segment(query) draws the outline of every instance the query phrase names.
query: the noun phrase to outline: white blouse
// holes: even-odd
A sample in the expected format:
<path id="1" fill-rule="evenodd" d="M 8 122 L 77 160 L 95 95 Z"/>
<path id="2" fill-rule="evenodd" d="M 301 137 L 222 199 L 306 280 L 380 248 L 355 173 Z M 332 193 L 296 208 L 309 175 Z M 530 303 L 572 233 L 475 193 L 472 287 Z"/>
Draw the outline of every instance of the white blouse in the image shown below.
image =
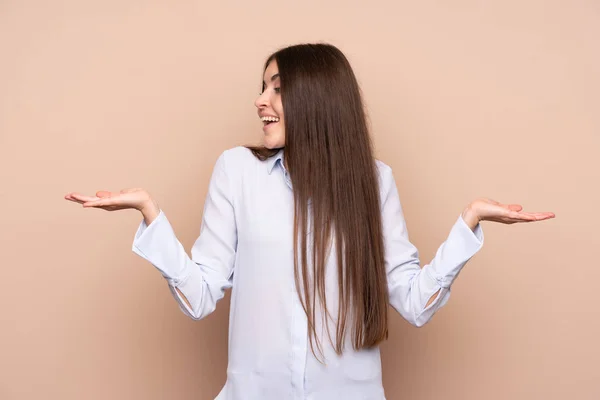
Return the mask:
<path id="1" fill-rule="evenodd" d="M 318 306 L 316 320 L 325 359 L 325 365 L 319 362 L 310 350 L 306 317 L 295 289 L 293 267 L 293 199 L 292 186 L 283 162 L 283 150 L 267 161 L 260 161 L 245 147 L 237 147 L 223 152 L 216 162 L 210 182 L 199 236 L 192 247 L 190 258 L 176 236 L 163 210 L 148 227 L 143 220 L 135 235 L 132 250 L 155 266 L 163 275 L 182 311 L 193 319 L 202 319 L 214 311 L 225 290 L 232 288 L 230 305 L 227 378 L 217 400 L 279 400 L 384 399 L 379 348 L 354 351 L 348 333 L 344 353 L 339 357 L 331 346 Z M 483 245 L 483 233 L 479 224 L 472 232 L 460 215 L 431 262 L 421 268 L 417 250 L 409 240 L 400 200 L 391 168 L 377 159 L 385 251 L 385 257 L 390 303 L 407 321 L 416 326 L 422 326 L 448 301 L 451 285 L 464 265 Z M 328 259 L 326 281 L 328 308 L 332 317 L 337 316 L 337 272 L 335 250 Z M 329 320 L 329 330 L 335 338 L 335 320 Z M 192 306 L 188 307 L 174 288 L 179 289 Z M 426 309 L 425 304 L 439 290 L 437 298 Z"/>

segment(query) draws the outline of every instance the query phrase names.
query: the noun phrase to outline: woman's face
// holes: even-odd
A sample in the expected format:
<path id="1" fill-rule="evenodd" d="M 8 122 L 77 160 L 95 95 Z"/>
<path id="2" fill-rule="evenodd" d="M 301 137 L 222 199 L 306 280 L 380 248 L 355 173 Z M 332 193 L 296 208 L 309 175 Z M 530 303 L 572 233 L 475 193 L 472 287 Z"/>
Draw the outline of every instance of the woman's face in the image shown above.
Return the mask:
<path id="1" fill-rule="evenodd" d="M 268 148 L 279 148 L 284 147 L 285 143 L 284 117 L 280 89 L 280 82 L 276 60 L 272 60 L 268 65 L 264 73 L 263 80 L 263 90 L 259 97 L 256 99 L 255 104 L 258 110 L 258 116 L 263 121 L 264 145 Z"/>

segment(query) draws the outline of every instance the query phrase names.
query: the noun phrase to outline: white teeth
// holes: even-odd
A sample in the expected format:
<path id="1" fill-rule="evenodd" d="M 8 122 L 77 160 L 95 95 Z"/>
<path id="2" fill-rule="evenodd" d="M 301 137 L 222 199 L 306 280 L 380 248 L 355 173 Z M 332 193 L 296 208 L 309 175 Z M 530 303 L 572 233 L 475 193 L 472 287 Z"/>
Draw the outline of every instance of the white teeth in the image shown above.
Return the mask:
<path id="1" fill-rule="evenodd" d="M 265 117 L 261 117 L 261 119 L 263 122 L 267 122 L 267 121 L 271 122 L 275 122 L 279 121 L 279 118 L 275 117 L 267 116 L 263 116 Z"/>

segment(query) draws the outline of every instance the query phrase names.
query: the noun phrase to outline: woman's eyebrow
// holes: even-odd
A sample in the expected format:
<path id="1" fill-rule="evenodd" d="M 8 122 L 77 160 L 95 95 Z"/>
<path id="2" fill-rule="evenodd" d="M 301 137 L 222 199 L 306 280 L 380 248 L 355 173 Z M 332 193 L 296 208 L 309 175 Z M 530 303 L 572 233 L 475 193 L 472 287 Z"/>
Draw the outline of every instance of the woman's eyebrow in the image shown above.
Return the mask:
<path id="1" fill-rule="evenodd" d="M 271 80 L 271 82 L 275 81 L 276 79 L 280 77 L 279 73 L 277 73 L 273 75 L 270 80 Z M 266 86 L 266 82 L 264 80 L 263 82 L 263 86 Z"/>

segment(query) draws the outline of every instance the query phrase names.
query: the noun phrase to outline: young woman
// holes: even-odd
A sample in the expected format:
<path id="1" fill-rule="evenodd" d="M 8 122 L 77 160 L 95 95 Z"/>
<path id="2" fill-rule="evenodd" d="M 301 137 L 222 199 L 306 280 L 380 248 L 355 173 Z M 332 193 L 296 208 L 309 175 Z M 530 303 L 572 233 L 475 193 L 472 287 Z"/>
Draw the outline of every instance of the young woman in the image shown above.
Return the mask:
<path id="1" fill-rule="evenodd" d="M 422 326 L 448 301 L 451 285 L 468 260 L 482 247 L 483 235 L 479 222 L 486 220 L 508 224 L 544 220 L 555 216 L 551 213 L 525 213 L 520 205 L 506 205 L 484 198 L 471 202 L 459 216 L 432 261 L 421 269 L 417 249 L 410 243 L 396 185 L 390 167 L 374 157 L 359 87 L 347 59 L 336 47 L 325 44 L 304 44 L 284 48 L 271 55 L 265 63 L 262 92 L 255 102 L 264 130 L 264 147 L 238 147 L 224 151 L 215 164 L 206 200 L 200 234 L 188 257 L 158 203 L 144 189 L 128 189 L 115 193 L 101 191 L 92 196 L 70 193 L 65 198 L 91 207 L 112 211 L 131 208 L 139 210 L 144 217 L 135 235 L 133 251 L 150 262 L 161 272 L 184 313 L 194 319 L 202 319 L 213 311 L 227 288 L 232 288 L 229 330 L 229 356 L 226 383 L 217 398 L 221 400 L 346 399 L 384 399 L 379 346 L 388 334 L 388 303 L 413 325 Z"/>

